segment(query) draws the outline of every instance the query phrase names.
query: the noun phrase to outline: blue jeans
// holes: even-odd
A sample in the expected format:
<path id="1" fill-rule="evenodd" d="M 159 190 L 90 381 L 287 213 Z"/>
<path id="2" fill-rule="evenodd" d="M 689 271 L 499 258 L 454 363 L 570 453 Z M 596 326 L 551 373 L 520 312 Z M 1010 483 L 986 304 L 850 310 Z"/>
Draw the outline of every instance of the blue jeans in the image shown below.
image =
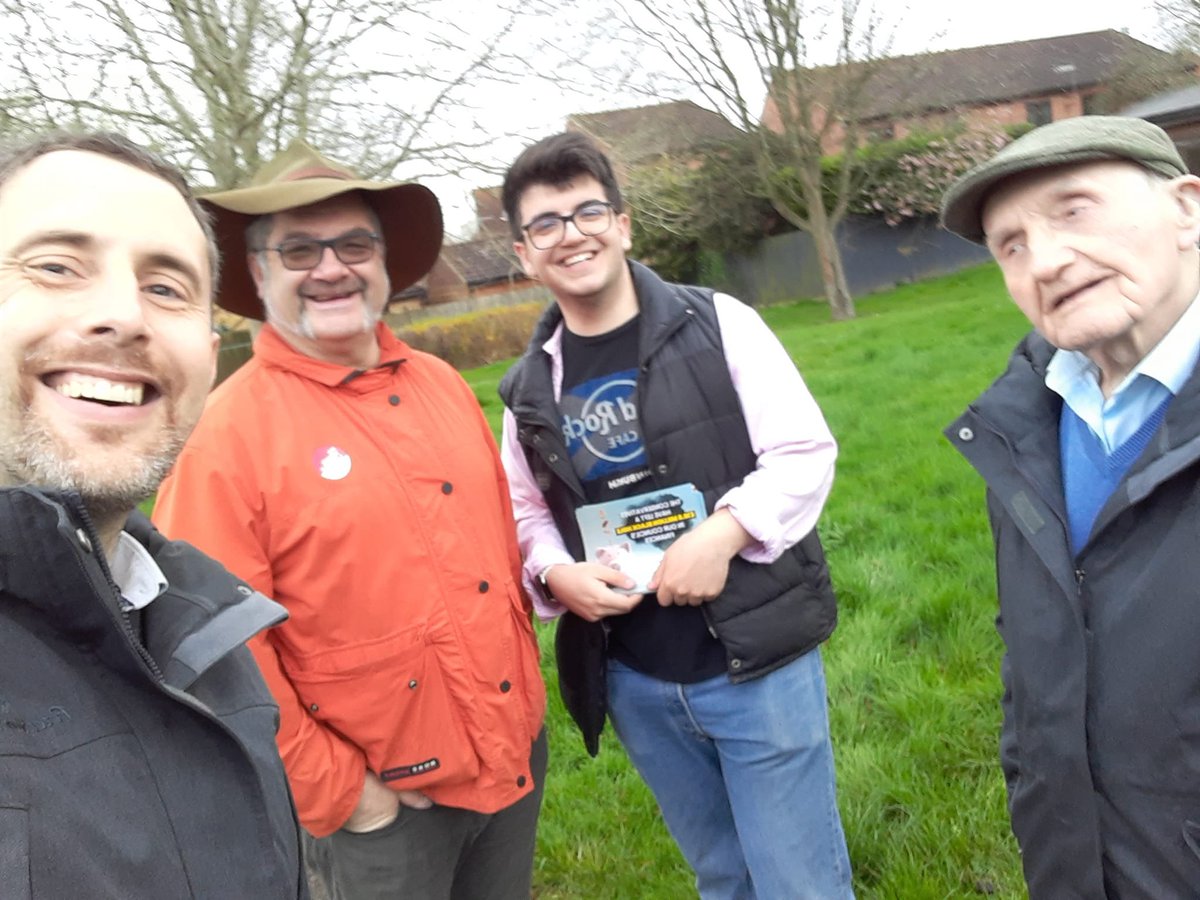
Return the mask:
<path id="1" fill-rule="evenodd" d="M 764 677 L 734 685 L 724 675 L 694 684 L 676 684 L 645 676 L 614 660 L 608 662 L 609 715 L 619 738 L 658 802 L 668 828 L 696 874 L 697 888 L 703 900 L 840 900 L 853 897 L 849 861 L 836 800 L 833 759 L 828 726 L 825 682 L 819 650 L 814 650 Z"/>

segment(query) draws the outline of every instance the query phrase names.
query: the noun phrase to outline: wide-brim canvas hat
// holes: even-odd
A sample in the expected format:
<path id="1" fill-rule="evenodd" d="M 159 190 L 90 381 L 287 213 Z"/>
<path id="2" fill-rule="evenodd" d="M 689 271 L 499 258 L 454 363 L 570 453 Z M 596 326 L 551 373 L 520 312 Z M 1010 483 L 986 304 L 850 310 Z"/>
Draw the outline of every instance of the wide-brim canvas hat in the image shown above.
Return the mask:
<path id="1" fill-rule="evenodd" d="M 264 166 L 245 187 L 201 195 L 199 199 L 214 216 L 214 228 L 224 263 L 217 304 L 235 314 L 263 320 L 264 311 L 247 265 L 246 228 L 255 218 L 316 203 L 353 191 L 362 191 L 379 220 L 384 246 L 385 266 L 394 295 L 421 279 L 434 265 L 440 252 L 444 232 L 440 203 L 429 189 L 415 183 L 366 181 L 344 166 L 325 158 L 304 141 L 296 139 L 285 151 Z"/>

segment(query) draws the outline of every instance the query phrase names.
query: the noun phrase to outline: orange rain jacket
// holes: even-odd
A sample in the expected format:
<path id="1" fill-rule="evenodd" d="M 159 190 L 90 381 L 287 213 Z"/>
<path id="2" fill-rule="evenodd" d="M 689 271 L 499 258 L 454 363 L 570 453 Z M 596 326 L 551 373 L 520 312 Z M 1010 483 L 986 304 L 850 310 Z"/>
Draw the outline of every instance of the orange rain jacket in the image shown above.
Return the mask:
<path id="1" fill-rule="evenodd" d="M 367 766 L 395 789 L 419 789 L 437 803 L 489 813 L 505 808 L 532 790 L 529 751 L 543 723 L 545 700 L 528 600 L 520 585 L 521 566 L 505 477 L 491 432 L 470 388 L 450 366 L 401 342 L 380 324 L 381 364 L 365 372 L 316 360 L 295 351 L 267 324 L 255 342 L 255 356 L 212 394 L 200 423 L 159 493 L 154 520 L 168 536 L 190 541 L 290 611 L 288 622 L 255 638 L 250 645 L 282 710 L 278 742 L 303 825 L 317 837 L 336 831 L 355 810 Z"/>

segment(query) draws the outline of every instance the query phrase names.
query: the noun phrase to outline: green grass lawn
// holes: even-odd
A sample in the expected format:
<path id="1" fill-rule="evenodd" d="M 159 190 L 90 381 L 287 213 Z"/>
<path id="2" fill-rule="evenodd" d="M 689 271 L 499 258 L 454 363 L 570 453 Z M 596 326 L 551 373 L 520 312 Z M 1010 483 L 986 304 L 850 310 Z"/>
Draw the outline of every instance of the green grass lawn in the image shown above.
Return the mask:
<path id="1" fill-rule="evenodd" d="M 1006 295 L 997 271 L 991 265 L 858 300 L 859 319 L 833 324 L 824 305 L 804 303 L 767 309 L 763 315 L 795 359 L 840 444 L 837 479 L 821 525 L 840 601 L 840 626 L 824 649 L 842 811 L 859 898 L 902 899 L 1024 896 L 1015 844 L 1009 832 L 997 756 L 1000 643 L 994 629 L 994 577 L 981 482 L 941 435 L 941 429 L 998 375 L 1026 325 Z M 690 874 L 664 828 L 652 800 L 609 731 L 598 759 L 589 760 L 558 699 L 548 626 L 541 633 L 548 690 L 551 761 L 539 836 L 535 895 L 541 900 L 565 898 L 685 898 L 695 896 Z M 464 373 L 498 432 L 502 407 L 494 390 L 508 362 Z"/>

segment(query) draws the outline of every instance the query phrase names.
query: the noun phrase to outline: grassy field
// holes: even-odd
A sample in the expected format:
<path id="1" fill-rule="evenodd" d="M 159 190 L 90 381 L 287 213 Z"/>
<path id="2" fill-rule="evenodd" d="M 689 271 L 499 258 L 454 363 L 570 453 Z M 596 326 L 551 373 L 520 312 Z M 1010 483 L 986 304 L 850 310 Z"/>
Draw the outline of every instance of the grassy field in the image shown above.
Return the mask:
<path id="1" fill-rule="evenodd" d="M 1023 896 L 1018 857 L 1007 823 L 1002 782 L 996 759 L 1000 643 L 994 631 L 995 593 L 981 482 L 939 433 L 999 372 L 1025 327 L 992 266 L 858 300 L 859 319 L 832 324 L 825 306 L 807 303 L 765 309 L 764 316 L 797 362 L 840 444 L 837 480 L 821 525 L 840 601 L 840 626 L 824 650 L 842 811 L 859 897 L 894 900 Z M 643 787 L 610 731 L 598 759 L 589 760 L 558 699 L 547 627 L 541 631 L 550 704 L 551 761 L 536 864 L 536 895 L 539 900 L 693 898 L 692 879 Z M 465 372 L 497 431 L 502 408 L 494 391 L 507 363 Z"/>

